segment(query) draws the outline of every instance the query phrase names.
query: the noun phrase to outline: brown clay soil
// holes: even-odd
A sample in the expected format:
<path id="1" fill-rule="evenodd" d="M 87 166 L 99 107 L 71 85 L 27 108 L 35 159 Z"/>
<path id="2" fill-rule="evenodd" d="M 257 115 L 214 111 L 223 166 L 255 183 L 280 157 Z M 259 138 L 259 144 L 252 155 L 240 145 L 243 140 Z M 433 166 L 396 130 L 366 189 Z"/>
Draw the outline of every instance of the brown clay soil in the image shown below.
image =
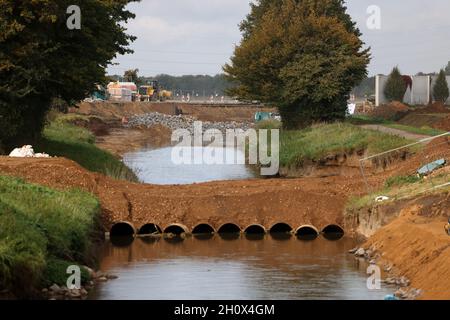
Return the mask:
<path id="1" fill-rule="evenodd" d="M 409 107 L 402 103 L 400 102 L 394 101 L 390 103 L 373 109 L 369 114 L 370 116 L 387 120 L 397 120 L 399 119 L 408 113 L 409 109 Z"/>
<path id="2" fill-rule="evenodd" d="M 164 228 L 173 223 L 181 223 L 191 229 L 199 223 L 209 223 L 216 229 L 224 223 L 235 223 L 244 228 L 251 224 L 258 223 L 269 229 L 274 223 L 285 222 L 296 228 L 303 225 L 312 225 L 320 230 L 330 224 L 344 225 L 344 211 L 348 198 L 365 194 L 365 185 L 360 175 L 351 171 L 342 176 L 317 177 L 294 179 L 265 179 L 241 181 L 227 181 L 181 186 L 162 186 L 139 184 L 116 180 L 85 170 L 72 161 L 62 158 L 38 159 L 21 159 L 0 157 L 0 174 L 22 177 L 27 181 L 59 189 L 78 188 L 95 194 L 101 202 L 103 226 L 106 232 L 115 222 L 130 221 L 136 229 L 147 223 L 154 223 Z M 424 290 L 424 298 L 450 298 L 449 288 L 450 270 L 450 238 L 443 233 L 445 216 L 450 214 L 448 207 L 449 196 L 438 203 L 431 203 L 431 213 L 423 214 L 419 203 L 416 207 L 405 207 L 398 218 L 382 228 L 366 243 L 383 253 L 383 258 L 394 263 L 400 274 L 406 275 L 412 282 L 412 286 Z M 368 171 L 368 182 L 375 189 L 382 186 L 388 176 L 413 174 L 423 163 L 424 159 L 434 159 L 449 151 L 450 145 L 447 139 L 441 139 L 426 146 L 424 151 L 402 163 L 399 158 L 378 160 L 388 165 L 388 169 L 374 173 L 384 166 L 379 164 Z M 130 131 L 118 128 L 109 128 L 109 132 L 104 141 L 99 140 L 99 145 L 120 155 L 137 141 L 135 147 L 140 147 L 139 138 L 147 142 L 148 136 L 161 137 L 161 132 L 146 132 L 142 130 Z M 121 110 L 101 110 L 98 115 L 116 121 L 125 115 L 133 113 L 134 103 Z M 88 104 L 77 111 L 90 112 Z M 247 117 L 254 114 L 253 110 L 245 112 Z M 109 142 L 107 137 L 115 137 Z M 146 106 L 142 112 L 148 112 Z M 116 146 L 125 145 L 122 149 Z"/>
<path id="3" fill-rule="evenodd" d="M 101 202 L 105 231 L 109 229 L 113 223 L 123 221 L 132 222 L 136 229 L 147 223 L 156 223 L 163 228 L 172 223 L 181 223 L 191 229 L 200 222 L 209 223 L 216 228 L 225 223 L 233 222 L 244 228 L 250 224 L 257 223 L 269 228 L 276 223 L 283 222 L 288 223 L 294 228 L 304 225 L 312 225 L 320 230 L 330 224 L 342 224 L 344 218 L 342 214 L 348 194 L 361 192 L 363 185 L 361 179 L 352 179 L 344 180 L 340 177 L 292 179 L 259 179 L 244 181 L 227 181 L 181 186 L 162 186 L 131 183 L 112 179 L 99 174 L 88 172 L 72 161 L 62 158 L 40 159 L 17 159 L 0 157 L 0 173 L 20 177 L 30 182 L 44 185 L 59 189 L 77 188 L 96 194 Z"/>
<path id="4" fill-rule="evenodd" d="M 439 196 L 419 198 L 404 206 L 401 210 L 399 216 L 390 223 L 379 230 L 368 240 L 364 247 L 382 253 L 382 260 L 393 265 L 395 272 L 411 280 L 411 287 L 420 289 L 424 292 L 420 299 L 439 299 L 446 300 L 450 299 L 450 237 L 443 231 L 450 212 L 450 191 Z"/>
<path id="5" fill-rule="evenodd" d="M 428 106 L 414 109 L 412 109 L 402 118 L 398 122 L 401 124 L 417 127 L 425 127 L 425 126 L 446 131 L 450 131 L 450 108 L 441 103 L 437 102 Z"/>

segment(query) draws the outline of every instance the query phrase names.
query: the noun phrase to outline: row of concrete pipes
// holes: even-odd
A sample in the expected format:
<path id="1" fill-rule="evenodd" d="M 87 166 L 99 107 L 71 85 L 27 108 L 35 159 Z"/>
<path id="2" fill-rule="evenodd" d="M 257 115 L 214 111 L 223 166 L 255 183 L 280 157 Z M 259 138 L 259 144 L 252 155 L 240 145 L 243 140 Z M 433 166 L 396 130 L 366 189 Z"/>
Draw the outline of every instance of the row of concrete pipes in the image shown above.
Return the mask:
<path id="1" fill-rule="evenodd" d="M 239 234 L 237 233 L 254 234 L 256 235 L 269 233 L 276 234 L 293 234 L 297 236 L 317 236 L 320 234 L 331 234 L 344 235 L 344 231 L 343 228 L 335 224 L 331 224 L 320 230 L 311 225 L 303 225 L 295 229 L 288 224 L 283 222 L 275 224 L 268 229 L 259 224 L 252 224 L 243 229 L 235 223 L 227 223 L 222 225 L 216 229 L 208 223 L 202 223 L 197 225 L 191 230 L 186 226 L 182 224 L 171 224 L 163 229 L 157 225 L 152 223 L 146 224 L 137 230 L 132 223 L 126 222 L 118 222 L 113 225 L 109 234 L 110 237 L 128 236 L 141 236 L 163 234 L 179 235 L 186 234 L 199 235 L 216 234 Z"/>

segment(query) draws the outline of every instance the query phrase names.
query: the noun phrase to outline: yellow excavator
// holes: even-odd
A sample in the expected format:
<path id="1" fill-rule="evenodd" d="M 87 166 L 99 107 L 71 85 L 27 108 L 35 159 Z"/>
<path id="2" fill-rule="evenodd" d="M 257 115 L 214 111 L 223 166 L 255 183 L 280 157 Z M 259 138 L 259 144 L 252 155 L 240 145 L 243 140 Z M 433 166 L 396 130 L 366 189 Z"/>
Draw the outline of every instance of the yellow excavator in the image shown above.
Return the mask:
<path id="1" fill-rule="evenodd" d="M 158 81 L 152 81 L 147 85 L 141 86 L 139 87 L 139 91 L 140 101 L 164 101 L 168 100 L 172 98 L 172 92 L 167 90 L 163 90 L 159 84 Z"/>

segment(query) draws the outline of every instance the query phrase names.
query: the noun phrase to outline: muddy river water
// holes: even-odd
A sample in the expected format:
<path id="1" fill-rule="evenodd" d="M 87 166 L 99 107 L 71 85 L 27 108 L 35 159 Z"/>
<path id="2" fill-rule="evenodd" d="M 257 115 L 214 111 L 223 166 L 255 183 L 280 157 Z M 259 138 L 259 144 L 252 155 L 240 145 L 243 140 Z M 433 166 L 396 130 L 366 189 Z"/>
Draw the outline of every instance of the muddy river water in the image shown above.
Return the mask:
<path id="1" fill-rule="evenodd" d="M 322 236 L 308 241 L 298 239 L 294 236 L 280 235 L 249 236 L 243 235 L 226 236 L 210 235 L 209 236 L 168 239 L 156 238 L 115 239 L 105 242 L 101 250 L 100 269 L 120 278 L 99 285 L 91 295 L 90 299 L 139 299 L 150 300 L 169 299 L 193 300 L 224 299 L 336 299 L 379 300 L 394 292 L 395 288 L 382 284 L 381 290 L 369 290 L 367 286 L 367 263 L 354 257 L 347 252 L 357 244 L 354 240 L 345 236 L 338 240 L 328 240 Z M 253 178 L 251 171 L 244 166 L 202 166 L 178 168 L 170 162 L 171 148 L 152 151 L 144 151 L 126 155 L 124 160 L 146 183 L 167 184 L 182 184 L 216 180 Z"/>

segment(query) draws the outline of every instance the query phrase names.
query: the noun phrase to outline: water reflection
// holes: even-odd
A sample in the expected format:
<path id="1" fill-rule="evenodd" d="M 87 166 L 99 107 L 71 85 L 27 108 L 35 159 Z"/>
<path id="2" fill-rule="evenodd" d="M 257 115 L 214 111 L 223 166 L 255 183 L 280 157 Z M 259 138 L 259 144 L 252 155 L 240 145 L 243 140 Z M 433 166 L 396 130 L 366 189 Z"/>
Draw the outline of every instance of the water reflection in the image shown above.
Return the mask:
<path id="1" fill-rule="evenodd" d="M 145 150 L 126 154 L 123 159 L 124 163 L 134 171 L 142 182 L 147 183 L 166 185 L 169 184 L 189 184 L 222 180 L 229 180 L 250 179 L 256 176 L 249 168 L 242 164 L 229 165 L 225 164 L 214 165 L 202 164 L 176 164 L 172 162 L 172 152 L 173 148 L 169 147 L 155 150 Z M 214 151 L 223 153 L 225 157 L 234 159 L 243 155 L 241 151 L 230 148 L 216 148 L 208 147 Z"/>
<path id="2" fill-rule="evenodd" d="M 356 259 L 346 252 L 356 245 L 352 239 L 344 238 L 338 241 L 329 241 L 321 236 L 313 241 L 299 241 L 294 237 L 268 235 L 249 241 L 245 235 L 214 235 L 207 240 L 196 237 L 162 239 L 154 238 L 150 241 L 145 238 L 137 238 L 131 245 L 118 247 L 110 242 L 105 243 L 102 254 L 101 270 L 118 275 L 119 279 L 100 285 L 92 295 L 91 299 L 192 299 L 196 300 L 209 299 L 381 299 L 395 289 L 386 287 L 379 291 L 369 291 L 366 287 L 367 276 L 366 272 L 367 264 Z M 234 236 L 231 242 L 229 236 Z"/>

